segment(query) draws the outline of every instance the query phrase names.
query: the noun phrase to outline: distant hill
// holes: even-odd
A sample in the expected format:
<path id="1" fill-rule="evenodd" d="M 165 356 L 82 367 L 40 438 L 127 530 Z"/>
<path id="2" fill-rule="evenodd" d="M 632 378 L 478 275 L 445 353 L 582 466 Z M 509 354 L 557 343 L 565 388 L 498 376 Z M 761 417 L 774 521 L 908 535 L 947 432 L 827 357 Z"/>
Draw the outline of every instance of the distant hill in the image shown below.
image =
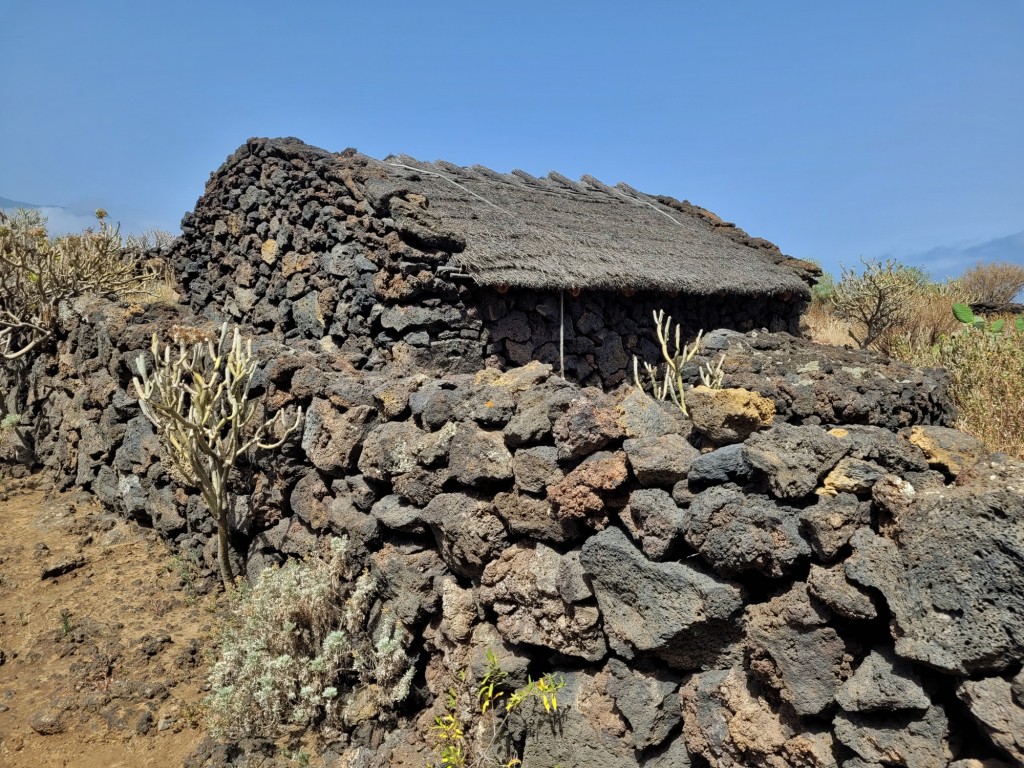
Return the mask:
<path id="1" fill-rule="evenodd" d="M 0 196 L 0 208 L 5 209 L 10 209 L 25 208 L 34 209 L 44 207 L 48 207 L 30 203 L 14 200 Z"/>

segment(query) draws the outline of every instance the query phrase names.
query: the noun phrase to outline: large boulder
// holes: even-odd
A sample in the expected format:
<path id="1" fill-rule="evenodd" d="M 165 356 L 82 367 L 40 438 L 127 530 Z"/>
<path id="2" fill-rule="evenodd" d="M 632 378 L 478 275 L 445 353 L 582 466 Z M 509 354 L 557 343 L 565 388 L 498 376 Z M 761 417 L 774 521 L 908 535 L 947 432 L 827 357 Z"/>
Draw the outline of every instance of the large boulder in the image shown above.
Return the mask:
<path id="1" fill-rule="evenodd" d="M 620 518 L 634 540 L 639 543 L 645 555 L 652 560 L 663 560 L 673 550 L 685 531 L 685 516 L 667 492 L 659 489 L 638 489 L 630 495 L 628 504 L 620 514 Z"/>
<path id="2" fill-rule="evenodd" d="M 410 543 L 404 544 L 387 543 L 369 558 L 374 572 L 380 576 L 384 588 L 391 599 L 389 604 L 398 619 L 407 627 L 413 627 L 437 610 L 440 581 L 447 575 L 448 571 L 441 559 L 434 550 Z"/>
<path id="3" fill-rule="evenodd" d="M 828 568 L 812 564 L 807 578 L 808 592 L 815 598 L 819 600 L 835 614 L 848 620 L 870 620 L 879 616 L 875 595 L 853 583 L 846 576 L 845 567 L 841 563 Z"/>
<path id="4" fill-rule="evenodd" d="M 692 564 L 675 562 L 655 563 L 647 559 L 618 528 L 607 528 L 586 541 L 581 552 L 580 561 L 593 586 L 611 648 L 626 659 L 645 653 L 657 656 L 672 666 L 683 669 L 695 669 L 733 650 L 730 645 L 737 637 L 737 617 L 742 605 L 740 586 L 722 580 Z"/>
<path id="5" fill-rule="evenodd" d="M 458 575 L 471 578 L 479 578 L 490 561 L 498 557 L 508 544 L 504 523 L 495 513 L 492 503 L 459 493 L 443 493 L 433 498 L 422 512 L 421 518 L 431 527 L 442 558 L 450 569 Z"/>
<path id="6" fill-rule="evenodd" d="M 524 714 L 534 726 L 526 729 L 522 760 L 524 765 L 558 765 L 564 768 L 637 768 L 636 755 L 627 738 L 628 731 L 607 691 L 607 673 L 592 674 L 586 671 L 574 671 L 563 674 L 564 686 L 558 693 L 558 713 L 547 714 L 539 701 L 530 701 Z"/>
<path id="7" fill-rule="evenodd" d="M 752 434 L 771 425 L 775 412 L 773 401 L 755 392 L 739 388 L 712 389 L 702 385 L 687 391 L 685 399 L 695 429 L 707 438 L 712 444 L 719 445 L 743 442 Z"/>
<path id="8" fill-rule="evenodd" d="M 701 455 L 693 460 L 688 470 L 688 479 L 691 487 L 699 487 L 730 482 L 743 485 L 753 479 L 755 470 L 746 460 L 742 444 L 733 444 Z"/>
<path id="9" fill-rule="evenodd" d="M 523 490 L 533 493 L 542 493 L 547 486 L 556 484 L 562 480 L 565 474 L 559 465 L 557 449 L 552 446 L 537 446 L 516 451 L 512 461 L 512 468 L 515 478 L 516 485 Z"/>
<path id="10" fill-rule="evenodd" d="M 842 552 L 855 532 L 871 523 L 871 502 L 861 501 L 853 494 L 840 493 L 834 496 L 826 495 L 819 497 L 817 503 L 805 508 L 800 512 L 801 528 L 809 543 L 816 558 L 824 562 L 831 562 Z"/>
<path id="11" fill-rule="evenodd" d="M 810 600 L 805 583 L 797 583 L 790 590 L 767 602 L 748 606 L 745 621 L 749 662 L 752 674 L 792 707 L 793 711 L 800 716 L 821 715 L 833 704 L 838 689 L 849 673 L 849 658 L 844 641 L 829 623 L 831 617 L 828 611 Z"/>
<path id="12" fill-rule="evenodd" d="M 652 438 L 670 434 L 678 434 L 684 437 L 688 434 L 690 426 L 680 410 L 674 403 L 657 400 L 636 386 L 623 389 L 616 406 L 619 415 L 619 422 L 627 438 Z"/>
<path id="13" fill-rule="evenodd" d="M 504 521 L 512 534 L 529 537 L 536 540 L 562 543 L 581 538 L 581 527 L 574 520 L 555 514 L 553 504 L 548 500 L 513 491 L 495 494 L 494 506 L 497 513 Z"/>
<path id="14" fill-rule="evenodd" d="M 1024 765 L 1024 707 L 1013 695 L 1011 682 L 1000 678 L 989 678 L 977 681 L 969 680 L 962 682 L 957 690 L 957 695 L 967 706 L 972 716 L 988 735 L 994 744 L 1004 752 L 1018 765 Z"/>
<path id="15" fill-rule="evenodd" d="M 525 374 L 517 380 L 518 371 L 528 372 L 531 364 L 522 368 L 513 369 L 492 382 L 492 386 L 509 386 L 518 400 L 515 413 L 503 429 L 506 444 L 513 448 L 539 444 L 551 440 L 554 425 L 568 405 L 578 394 L 579 390 L 558 379 L 552 379 L 524 390 L 520 389 L 522 382 L 530 379 Z"/>
<path id="16" fill-rule="evenodd" d="M 930 465 L 954 477 L 988 455 L 989 451 L 982 441 L 959 430 L 939 426 L 919 425 L 911 428 L 907 440 L 924 453 Z"/>
<path id="17" fill-rule="evenodd" d="M 921 684 L 920 676 L 909 662 L 895 656 L 891 650 L 885 647 L 879 647 L 872 650 L 838 692 L 836 699 L 841 708 L 848 712 L 868 712 L 877 711 L 926 710 L 933 704 Z"/>
<path id="18" fill-rule="evenodd" d="M 629 723 L 632 733 L 633 747 L 639 751 L 663 743 L 681 721 L 678 693 L 680 680 L 668 671 L 654 669 L 646 671 L 631 668 L 618 659 L 610 659 L 607 666 L 610 676 L 607 684 L 608 692 L 615 701 L 615 705 Z"/>
<path id="19" fill-rule="evenodd" d="M 850 448 L 823 429 L 812 426 L 799 427 L 787 424 L 779 424 L 770 430 L 753 435 L 744 445 L 744 455 L 748 463 L 765 475 L 771 493 L 779 499 L 793 499 L 808 496 L 817 488 L 820 482 L 846 454 Z"/>
<path id="20" fill-rule="evenodd" d="M 849 493 L 861 496 L 869 494 L 877 481 L 885 474 L 885 469 L 871 461 L 845 456 L 824 478 L 822 487 L 817 492 L 822 495 L 836 495 L 840 493 Z"/>
<path id="21" fill-rule="evenodd" d="M 686 478 L 691 464 L 700 454 L 681 434 L 668 434 L 656 437 L 626 439 L 623 448 L 634 474 L 641 485 L 645 487 L 671 487 L 676 483 Z"/>
<path id="22" fill-rule="evenodd" d="M 776 503 L 764 496 L 745 493 L 731 485 L 711 487 L 697 495 L 683 514 L 686 541 L 719 573 L 730 576 L 753 570 L 773 578 L 778 578 L 792 571 L 798 562 L 810 554 L 810 546 L 801 536 L 799 511 Z"/>
<path id="23" fill-rule="evenodd" d="M 599 391 L 585 390 L 583 394 L 570 402 L 564 414 L 558 418 L 553 427 L 554 440 L 561 459 L 578 459 L 593 453 L 624 437 L 625 433 L 618 419 L 618 413 L 612 400 Z"/>
<path id="24" fill-rule="evenodd" d="M 449 456 L 449 468 L 453 476 L 463 485 L 471 487 L 489 485 L 511 479 L 513 475 L 511 454 L 505 446 L 501 432 L 484 430 L 467 423 L 460 423 L 451 441 Z"/>
<path id="25" fill-rule="evenodd" d="M 417 466 L 417 460 L 426 434 L 412 423 L 406 422 L 386 422 L 370 430 L 362 444 L 362 450 L 358 459 L 358 468 L 365 477 L 377 481 L 388 481 L 395 475 L 411 471 Z"/>
<path id="26" fill-rule="evenodd" d="M 828 434 L 849 446 L 847 455 L 851 458 L 870 461 L 892 472 L 920 472 L 928 469 L 929 463 L 925 455 L 920 448 L 892 431 L 878 426 L 849 424 L 829 430 Z"/>
<path id="27" fill-rule="evenodd" d="M 910 498 L 886 530 L 884 538 L 863 527 L 850 539 L 855 552 L 846 562 L 846 574 L 856 583 L 879 590 L 887 601 L 892 617 L 892 630 L 897 654 L 952 674 L 964 675 L 979 672 L 997 672 L 1019 663 L 1024 653 L 1024 615 L 1020 610 L 1024 584 L 1024 462 L 987 462 L 973 475 L 961 475 L 958 486 L 938 492 L 919 493 Z"/>
<path id="28" fill-rule="evenodd" d="M 577 559 L 562 555 L 541 543 L 531 544 L 515 544 L 486 566 L 481 581 L 480 599 L 497 614 L 497 627 L 508 642 L 543 646 L 566 655 L 580 657 L 592 663 L 606 656 L 607 646 L 600 627 L 600 616 Z"/>
<path id="29" fill-rule="evenodd" d="M 839 711 L 833 723 L 834 734 L 841 743 L 868 763 L 902 766 L 906 768 L 931 768 L 948 765 L 952 755 L 948 739 L 949 731 L 948 717 L 940 706 L 933 706 L 923 713 L 910 712 L 875 714 L 856 714 Z"/>
<path id="30" fill-rule="evenodd" d="M 715 768 L 837 768 L 831 734 L 800 725 L 791 714 L 774 707 L 747 679 L 739 667 L 726 670 L 716 670 L 694 675 L 680 692 L 683 715 L 683 732 L 687 749 Z"/>
<path id="31" fill-rule="evenodd" d="M 548 497 L 557 507 L 561 517 L 571 521 L 583 520 L 598 528 L 608 524 L 605 510 L 607 494 L 623 485 L 629 477 L 625 457 L 621 452 L 600 451 L 589 456 L 575 469 L 558 482 L 547 489 Z"/>

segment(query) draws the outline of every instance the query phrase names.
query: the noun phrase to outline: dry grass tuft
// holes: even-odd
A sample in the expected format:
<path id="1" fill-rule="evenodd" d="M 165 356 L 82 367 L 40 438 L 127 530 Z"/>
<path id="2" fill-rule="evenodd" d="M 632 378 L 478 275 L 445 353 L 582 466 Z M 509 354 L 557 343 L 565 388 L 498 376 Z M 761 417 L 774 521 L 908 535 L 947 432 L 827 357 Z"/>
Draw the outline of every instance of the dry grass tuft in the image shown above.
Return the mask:
<path id="1" fill-rule="evenodd" d="M 953 305 L 967 300 L 962 287 L 955 282 L 926 285 L 908 297 L 908 312 L 905 320 L 882 335 L 876 345 L 879 350 L 895 358 L 914 363 L 923 355 L 929 355 L 940 340 L 959 331 L 963 325 L 953 316 Z"/>
<path id="2" fill-rule="evenodd" d="M 947 368 L 951 375 L 951 394 L 961 413 L 957 427 L 983 440 L 994 450 L 1005 452 L 1017 458 L 1024 458 L 1024 334 L 1013 332 L 991 334 L 979 329 L 964 329 L 940 343 L 934 359 L 939 364 Z"/>
<path id="3" fill-rule="evenodd" d="M 853 341 L 850 335 L 851 326 L 850 322 L 836 316 L 825 302 L 814 301 L 803 317 L 808 326 L 809 336 L 815 343 L 840 347 L 852 345 Z"/>

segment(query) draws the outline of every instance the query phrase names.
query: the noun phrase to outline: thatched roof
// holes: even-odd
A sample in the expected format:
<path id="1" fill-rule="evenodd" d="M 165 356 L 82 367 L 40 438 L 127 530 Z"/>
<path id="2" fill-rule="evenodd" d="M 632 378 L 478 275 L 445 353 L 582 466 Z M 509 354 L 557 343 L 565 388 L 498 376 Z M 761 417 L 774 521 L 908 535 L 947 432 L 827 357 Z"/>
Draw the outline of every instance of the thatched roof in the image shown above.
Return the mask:
<path id="1" fill-rule="evenodd" d="M 441 161 L 429 164 L 401 154 L 378 160 L 348 150 L 333 156 L 363 182 L 365 194 L 379 213 L 390 215 L 406 235 L 453 254 L 453 260 L 481 284 L 544 288 L 631 289 L 699 294 L 806 295 L 818 272 L 817 266 L 785 256 L 770 242 L 752 237 L 704 209 L 666 197 L 643 194 L 623 183 L 611 187 L 588 175 L 575 182 L 554 172 L 540 179 L 518 170 L 505 175 L 480 166 L 462 167 Z"/>

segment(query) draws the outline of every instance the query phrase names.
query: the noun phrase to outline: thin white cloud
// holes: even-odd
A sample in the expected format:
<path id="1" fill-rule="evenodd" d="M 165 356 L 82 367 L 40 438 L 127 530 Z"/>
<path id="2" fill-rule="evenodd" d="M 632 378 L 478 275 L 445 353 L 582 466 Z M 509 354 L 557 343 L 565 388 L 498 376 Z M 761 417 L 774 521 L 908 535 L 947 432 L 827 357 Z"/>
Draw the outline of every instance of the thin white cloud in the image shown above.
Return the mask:
<path id="1" fill-rule="evenodd" d="M 1010 263 L 1024 265 L 1024 231 L 980 242 L 959 244 L 948 246 L 939 246 L 901 259 L 906 263 L 918 264 L 927 270 L 932 277 L 938 279 L 957 276 L 979 263 Z"/>

